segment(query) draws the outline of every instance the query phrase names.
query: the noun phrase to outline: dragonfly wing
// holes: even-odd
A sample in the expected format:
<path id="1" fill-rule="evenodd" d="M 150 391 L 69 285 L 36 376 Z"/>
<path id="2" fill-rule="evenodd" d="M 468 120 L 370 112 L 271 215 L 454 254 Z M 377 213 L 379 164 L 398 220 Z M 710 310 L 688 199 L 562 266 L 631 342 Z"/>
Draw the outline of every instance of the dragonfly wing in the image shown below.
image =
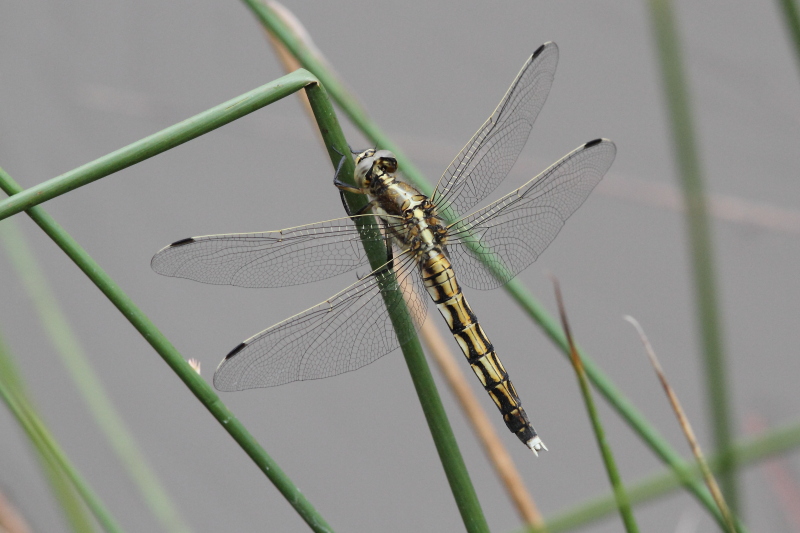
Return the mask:
<path id="1" fill-rule="evenodd" d="M 324 302 L 267 329 L 240 344 L 221 362 L 214 375 L 214 385 L 218 390 L 229 391 L 275 386 L 294 381 L 324 378 L 355 370 L 372 362 L 395 349 L 408 339 L 415 326 L 423 323 L 426 312 L 426 299 L 419 276 L 410 272 L 414 266 L 413 259 L 407 255 L 394 259 L 400 283 L 395 283 L 393 271 L 379 269 Z M 406 299 L 410 318 L 393 325 L 389 313 Z"/>
<path id="2" fill-rule="evenodd" d="M 225 234 L 195 237 L 175 242 L 156 253 L 151 261 L 151 267 L 159 274 L 190 279 L 210 284 L 225 284 L 253 288 L 290 286 L 325 279 L 357 268 L 368 263 L 361 240 L 387 242 L 382 228 L 370 214 L 360 234 L 350 218 L 336 219 L 272 232 Z"/>
<path id="3" fill-rule="evenodd" d="M 536 260 L 557 235 L 565 222 L 585 200 L 610 167 L 615 157 L 616 149 L 614 143 L 606 139 L 598 139 L 580 146 L 524 185 L 499 200 L 451 225 L 449 231 L 452 239 L 447 246 L 459 280 L 467 286 L 479 289 L 491 289 L 501 286 Z"/>
<path id="4" fill-rule="evenodd" d="M 454 159 L 439 181 L 432 199 L 446 220 L 453 220 L 467 212 L 496 188 L 512 168 L 525 144 L 534 123 L 549 94 L 558 60 L 558 49 L 555 43 L 549 42 L 541 46 L 527 61 L 493 113 Z"/>

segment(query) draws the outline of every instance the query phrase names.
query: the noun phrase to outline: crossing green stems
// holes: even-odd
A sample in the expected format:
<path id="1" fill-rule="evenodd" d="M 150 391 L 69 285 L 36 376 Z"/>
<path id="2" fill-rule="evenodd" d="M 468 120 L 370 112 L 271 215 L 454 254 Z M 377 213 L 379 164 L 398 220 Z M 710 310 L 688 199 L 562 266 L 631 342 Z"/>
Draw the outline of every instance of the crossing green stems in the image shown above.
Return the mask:
<path id="1" fill-rule="evenodd" d="M 45 332 L 92 416 L 136 486 L 142 499 L 160 523 L 164 531 L 175 533 L 187 533 L 191 530 L 178 510 L 139 446 L 136 437 L 119 414 L 112 400 L 90 362 L 77 336 L 73 331 L 67 317 L 59 305 L 46 277 L 42 271 L 15 220 L 11 219 L 0 223 L 0 242 L 3 242 L 13 265 L 40 317 L 40 321 Z"/>
<path id="2" fill-rule="evenodd" d="M 0 202 L 0 220 L 145 160 L 207 133 L 287 96 L 311 83 L 317 82 L 315 78 L 306 71 L 301 69 L 230 100 L 156 133 L 66 173 L 34 186 Z"/>
<path id="3" fill-rule="evenodd" d="M 367 115 L 355 99 L 324 64 L 293 34 L 269 8 L 255 0 L 243 0 L 252 10 L 265 27 L 277 37 L 304 67 L 314 73 L 325 85 L 334 100 L 359 129 L 377 145 L 390 150 L 396 155 L 405 176 L 424 192 L 429 192 L 433 189 L 411 163 Z M 658 457 L 673 468 L 678 469 L 681 457 L 646 419 L 613 384 L 587 354 L 579 349 L 589 379 L 639 437 L 643 440 Z M 520 282 L 513 279 L 503 287 L 511 296 L 554 342 L 566 356 L 569 351 L 559 327 L 552 317 Z M 685 487 L 721 522 L 722 516 L 702 482 L 684 476 Z M 685 473 L 676 469 L 678 475 Z"/>
<path id="4" fill-rule="evenodd" d="M 225 406 L 208 383 L 193 370 L 169 341 L 89 254 L 40 206 L 27 208 L 26 212 L 87 276 L 132 324 L 192 392 L 259 467 L 305 521 L 313 531 L 320 533 L 333 531 L 300 491 L 239 421 Z M 0 188 L 10 196 L 24 191 L 4 170 L 0 169 Z"/>
<path id="5" fill-rule="evenodd" d="M 402 294 L 393 275 L 385 281 L 389 289 L 382 292 L 398 337 L 401 342 L 401 348 L 445 473 L 466 529 L 470 532 L 489 532 L 488 527 L 470 477 L 443 406 L 421 346 L 412 326 L 412 321 L 407 308 L 402 300 Z M 342 181 L 353 184 L 354 168 L 347 144 L 325 90 L 320 85 L 311 85 L 305 89 L 334 168 L 338 167 L 342 154 L 347 158 L 339 176 Z M 386 249 L 382 242 L 365 242 L 365 247 L 373 270 L 383 265 L 386 260 Z M 347 193 L 347 202 L 353 212 L 366 204 L 365 196 Z M 355 221 L 357 225 L 363 224 L 363 219 Z"/>

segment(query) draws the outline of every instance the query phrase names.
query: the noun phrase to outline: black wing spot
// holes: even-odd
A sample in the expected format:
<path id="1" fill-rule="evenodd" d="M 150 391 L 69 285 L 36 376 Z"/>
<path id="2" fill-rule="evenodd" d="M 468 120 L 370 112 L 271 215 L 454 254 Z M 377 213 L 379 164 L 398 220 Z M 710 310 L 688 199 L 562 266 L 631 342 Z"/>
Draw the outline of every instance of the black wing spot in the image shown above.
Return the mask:
<path id="1" fill-rule="evenodd" d="M 169 246 L 174 247 L 175 247 L 191 243 L 195 241 L 195 239 L 191 237 L 189 238 L 181 239 L 181 240 L 174 242 Z"/>
<path id="2" fill-rule="evenodd" d="M 233 357 L 234 356 L 244 348 L 247 344 L 246 342 L 242 342 L 226 355 L 224 359 L 227 360 Z"/>
<path id="3" fill-rule="evenodd" d="M 599 144 L 604 140 L 601 138 L 599 138 L 588 142 L 584 145 L 586 147 L 584 148 L 589 148 Z"/>
<path id="4" fill-rule="evenodd" d="M 532 55 L 532 59 L 535 59 L 545 48 L 548 43 L 543 43 L 545 44 L 540 45 Z"/>

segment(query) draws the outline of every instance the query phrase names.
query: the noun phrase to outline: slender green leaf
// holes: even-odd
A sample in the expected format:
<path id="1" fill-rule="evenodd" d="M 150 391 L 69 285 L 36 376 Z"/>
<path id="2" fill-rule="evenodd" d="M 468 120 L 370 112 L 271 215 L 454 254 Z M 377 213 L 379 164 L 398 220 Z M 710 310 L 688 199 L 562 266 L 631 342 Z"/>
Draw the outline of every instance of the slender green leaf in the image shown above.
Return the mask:
<path id="1" fill-rule="evenodd" d="M 800 447 L 800 424 L 794 423 L 759 436 L 741 440 L 734 445 L 734 455 L 737 467 L 747 466 Z M 553 533 L 575 529 L 607 516 L 617 510 L 616 501 L 613 493 L 574 506 L 547 520 L 547 524 Z M 631 484 L 625 488 L 632 504 L 644 503 L 669 494 L 680 488 L 686 483 L 672 469 L 668 469 Z M 682 460 L 678 466 L 678 470 L 685 470 L 691 479 L 699 479 L 702 475 L 699 467 L 694 461 Z M 709 459 L 709 465 L 712 471 L 719 471 L 725 460 L 720 454 Z"/>
<path id="2" fill-rule="evenodd" d="M 190 530 L 140 449 L 133 434 L 115 408 L 113 402 L 91 364 L 71 327 L 36 260 L 14 220 L 7 220 L 0 223 L 0 237 L 17 272 L 39 315 L 41 324 L 98 426 L 102 431 L 119 459 L 138 488 L 143 500 L 161 524 L 164 531 L 186 533 Z"/>
<path id="3" fill-rule="evenodd" d="M 392 299 L 403 299 L 400 290 L 387 290 L 382 293 L 391 312 L 391 318 L 401 344 L 401 348 L 453 495 L 467 530 L 471 532 L 489 532 L 488 527 L 475 491 L 445 412 L 419 341 L 411 325 L 412 321 L 405 305 L 397 305 Z M 334 168 L 338 167 L 342 154 L 349 154 L 341 171 L 340 180 L 353 184 L 354 168 L 347 144 L 325 90 L 316 84 L 305 89 Z M 373 270 L 379 268 L 386 261 L 386 250 L 383 244 L 373 241 L 365 247 Z M 352 212 L 366 204 L 365 196 L 347 193 L 347 200 Z M 391 276 L 390 287 L 397 283 Z M 355 221 L 362 224 L 363 220 Z"/>
<path id="4" fill-rule="evenodd" d="M 152 135 L 66 173 L 35 186 L 0 202 L 0 220 L 116 172 L 168 150 L 220 127 L 287 96 L 311 83 L 315 83 L 316 79 L 305 70 L 301 69 L 223 103 Z"/>
<path id="5" fill-rule="evenodd" d="M 593 399 L 583 364 L 574 344 L 559 283 L 556 278 L 552 277 L 555 293 L 565 337 L 566 337 L 570 348 L 570 358 L 577 377 L 583 399 L 607 473 L 608 477 L 613 489 L 616 504 L 623 522 L 628 533 L 638 533 L 639 529 L 632 512 L 630 501 L 621 479 L 611 448 L 606 439 L 604 429 Z"/>
<path id="6" fill-rule="evenodd" d="M 377 145 L 395 153 L 405 176 L 424 192 L 432 190 L 431 186 L 402 153 L 366 114 L 356 100 L 317 57 L 303 45 L 270 9 L 255 0 L 242 0 L 251 8 L 262 24 L 286 46 L 304 67 L 312 72 L 324 83 L 333 99 L 361 131 Z M 634 431 L 660 459 L 680 473 L 681 457 L 659 433 L 614 385 L 585 352 L 578 348 L 588 376 L 598 390 Z M 568 347 L 557 322 L 518 280 L 513 279 L 503 287 L 529 316 L 562 351 L 565 356 L 569 355 Z M 720 521 L 721 516 L 708 491 L 700 481 L 684 476 L 686 488 Z"/>
<path id="7" fill-rule="evenodd" d="M 108 532 L 116 533 L 122 530 L 97 496 L 91 489 L 60 448 L 53 437 L 33 410 L 28 408 L 27 402 L 19 395 L 13 392 L 19 392 L 19 388 L 14 386 L 7 386 L 6 380 L 0 380 L 0 397 L 16 419 L 36 448 L 48 462 L 52 462 L 67 477 L 102 527 Z"/>
<path id="8" fill-rule="evenodd" d="M 732 405 L 727 379 L 727 367 L 723 344 L 717 297 L 713 247 L 700 160 L 696 142 L 688 86 L 685 78 L 680 47 L 680 40 L 670 0 L 650 0 L 649 4 L 669 115 L 674 153 L 681 180 L 684 199 L 693 275 L 696 312 L 702 340 L 702 358 L 704 366 L 707 391 L 707 408 L 712 425 L 715 448 L 719 453 L 729 449 L 732 442 Z M 736 515 L 739 508 L 738 490 L 733 457 L 729 457 L 726 462 L 730 468 L 724 468 L 719 474 L 720 483 L 731 511 Z"/>
<path id="9" fill-rule="evenodd" d="M 95 523 L 66 475 L 50 452 L 44 441 L 33 434 L 27 433 L 32 447 L 36 452 L 36 456 L 52 490 L 54 495 L 62 510 L 71 530 L 76 533 L 87 533 L 95 531 Z M 1 335 L 0 337 L 0 386 L 6 389 L 8 395 L 23 407 L 22 412 L 28 411 L 37 414 L 29 398 L 21 376 Z M 0 232 L 3 225 L 9 225 L 11 221 L 0 222 Z"/>
<path id="10" fill-rule="evenodd" d="M 320 533 L 331 531 L 330 527 L 300 491 L 246 429 L 221 401 L 209 384 L 195 372 L 168 340 L 120 288 L 90 255 L 39 206 L 28 208 L 27 213 L 109 299 L 156 351 L 192 392 L 259 467 L 293 507 L 313 530 Z M 10 195 L 16 195 L 23 190 L 4 170 L 0 169 L 0 188 Z"/>

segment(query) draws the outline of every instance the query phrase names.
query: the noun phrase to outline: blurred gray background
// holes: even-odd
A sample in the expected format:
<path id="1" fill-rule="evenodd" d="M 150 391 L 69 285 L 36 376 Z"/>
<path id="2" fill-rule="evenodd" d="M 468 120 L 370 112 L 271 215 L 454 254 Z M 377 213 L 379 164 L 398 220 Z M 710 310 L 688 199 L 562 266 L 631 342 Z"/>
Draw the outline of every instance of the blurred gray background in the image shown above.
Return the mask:
<path id="1" fill-rule="evenodd" d="M 602 135 L 617 142 L 618 156 L 605 180 L 538 262 L 519 277 L 554 312 L 548 269 L 561 279 L 574 332 L 584 348 L 681 452 L 689 453 L 632 327 L 621 319 L 629 313 L 641 320 L 704 445 L 710 446 L 683 219 L 668 203 L 676 180 L 650 22 L 644 2 L 594 1 L 558 2 L 287 2 L 374 117 L 433 181 L 493 109 L 528 55 L 545 40 L 557 41 L 562 55 L 555 83 L 521 158 L 497 194 L 518 186 L 579 144 Z M 324 299 L 355 280 L 352 275 L 303 286 L 268 291 L 211 286 L 155 275 L 148 261 L 162 246 L 189 235 L 270 230 L 343 216 L 330 163 L 294 96 L 184 145 L 43 205 L 102 266 L 186 356 L 200 359 L 207 380 L 222 357 L 243 339 Z M 0 165 L 25 187 L 33 186 L 283 75 L 251 12 L 238 2 L 84 2 L 4 2 L 0 19 Z M 355 373 L 277 388 L 222 394 L 222 398 L 337 531 L 459 531 L 461 523 L 399 351 Z M 121 315 L 25 215 L 16 216 L 93 363 L 184 516 L 197 531 L 301 531 L 307 529 L 289 505 Z M 677 12 L 709 192 L 775 213 L 800 211 L 800 79 L 775 2 L 678 2 Z M 753 412 L 778 425 L 796 419 L 800 410 L 798 340 L 800 243 L 797 225 L 779 230 L 761 221 L 731 222 L 722 216 L 712 225 L 737 432 Z M 553 345 L 519 311 L 502 290 L 466 294 L 510 372 L 521 398 L 550 451 L 536 460 L 505 428 L 487 397 L 473 384 L 542 510 L 548 515 L 610 490 L 570 366 Z M 159 530 L 98 430 L 55 354 L 6 256 L 0 251 L 0 325 L 44 415 L 65 449 L 127 531 Z M 0 409 L 0 486 L 39 531 L 62 531 L 65 526 L 24 437 L 5 409 Z M 518 528 L 518 519 L 450 394 L 442 385 L 443 399 L 490 525 L 496 532 Z M 710 531 L 715 527 L 692 498 L 682 493 L 635 508 L 643 532 Z M 762 469 L 742 472 L 744 515 L 752 531 L 790 531 Z M 604 404 L 601 413 L 626 482 L 659 470 L 660 463 Z M 584 531 L 611 532 L 623 529 L 616 514 Z M 350 143 L 359 148 L 368 143 L 346 126 Z M 428 314 L 444 332 L 444 324 L 431 306 Z"/>

